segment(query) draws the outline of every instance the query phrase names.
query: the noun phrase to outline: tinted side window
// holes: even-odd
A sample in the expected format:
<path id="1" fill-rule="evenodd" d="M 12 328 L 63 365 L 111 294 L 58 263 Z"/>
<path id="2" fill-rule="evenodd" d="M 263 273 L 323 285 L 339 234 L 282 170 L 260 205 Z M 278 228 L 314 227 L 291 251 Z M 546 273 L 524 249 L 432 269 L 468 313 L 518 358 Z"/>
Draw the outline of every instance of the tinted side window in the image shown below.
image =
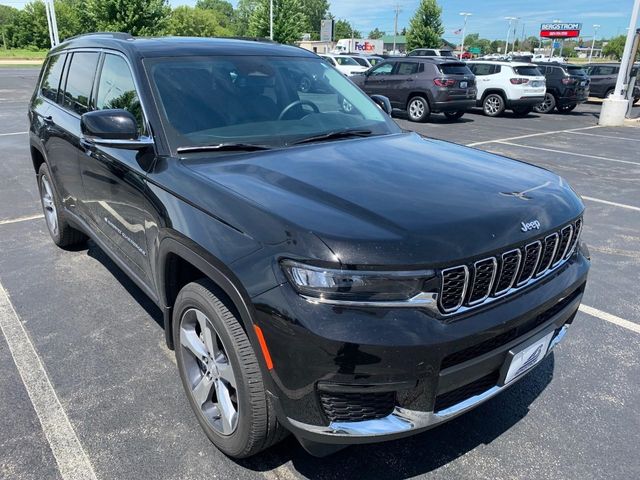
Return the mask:
<path id="1" fill-rule="evenodd" d="M 103 64 L 98 87 L 96 105 L 96 109 L 100 110 L 105 109 L 123 109 L 128 111 L 133 114 L 136 120 L 139 131 L 141 130 L 143 125 L 141 105 L 136 90 L 132 75 L 127 63 L 122 57 L 115 55 L 107 54 Z"/>
<path id="2" fill-rule="evenodd" d="M 541 76 L 542 74 L 538 69 L 537 67 L 529 66 L 518 66 L 513 68 L 518 75 L 529 76 Z"/>
<path id="3" fill-rule="evenodd" d="M 489 75 L 493 73 L 494 73 L 494 66 L 489 64 L 473 64 L 472 67 L 472 72 L 477 76 L 482 76 Z"/>
<path id="4" fill-rule="evenodd" d="M 99 56 L 98 52 L 79 52 L 73 54 L 68 71 L 64 99 L 64 105 L 79 114 L 85 113 L 90 110 L 90 100 L 93 82 Z"/>
<path id="5" fill-rule="evenodd" d="M 41 93 L 44 97 L 56 102 L 61 78 L 66 56 L 66 54 L 61 54 L 50 57 L 49 61 L 46 67 L 41 86 Z"/>
<path id="6" fill-rule="evenodd" d="M 378 65 L 372 69 L 370 75 L 373 76 L 386 75 L 390 75 L 392 71 L 394 66 L 394 62 L 386 62 L 388 63 L 383 63 Z"/>
<path id="7" fill-rule="evenodd" d="M 449 75 L 471 75 L 472 73 L 466 65 L 464 64 L 448 63 L 450 64 L 445 64 L 439 65 L 438 69 L 439 69 L 442 74 Z"/>
<path id="8" fill-rule="evenodd" d="M 415 62 L 399 62 L 396 74 L 399 75 L 412 75 L 418 72 L 419 63 Z"/>

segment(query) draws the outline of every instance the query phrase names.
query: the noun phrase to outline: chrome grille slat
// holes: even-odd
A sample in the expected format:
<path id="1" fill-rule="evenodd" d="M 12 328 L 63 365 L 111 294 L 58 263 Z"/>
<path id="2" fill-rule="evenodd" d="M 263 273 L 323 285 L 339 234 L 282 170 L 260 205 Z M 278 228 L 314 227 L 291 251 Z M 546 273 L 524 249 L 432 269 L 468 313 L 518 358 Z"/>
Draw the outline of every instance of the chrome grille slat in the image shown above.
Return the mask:
<path id="1" fill-rule="evenodd" d="M 438 304 L 441 312 L 448 315 L 475 307 L 511 293 L 529 285 L 557 268 L 570 258 L 578 243 L 582 225 L 581 218 L 541 239 L 496 255 L 476 261 L 471 265 L 460 265 L 445 269 L 440 271 L 441 284 L 438 296 Z"/>

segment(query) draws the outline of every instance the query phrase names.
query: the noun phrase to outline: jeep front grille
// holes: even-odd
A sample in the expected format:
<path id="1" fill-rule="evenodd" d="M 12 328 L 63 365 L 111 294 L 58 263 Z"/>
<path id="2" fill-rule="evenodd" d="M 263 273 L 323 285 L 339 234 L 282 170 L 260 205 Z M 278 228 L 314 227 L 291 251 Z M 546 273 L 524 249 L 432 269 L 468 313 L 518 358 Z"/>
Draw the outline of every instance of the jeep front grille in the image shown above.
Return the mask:
<path id="1" fill-rule="evenodd" d="M 492 299 L 506 295 L 537 280 L 563 264 L 576 249 L 582 226 L 582 218 L 538 240 L 475 262 L 469 265 L 460 265 L 445 269 L 440 272 L 441 284 L 438 298 L 440 310 L 446 314 L 464 311 L 469 307 L 474 307 Z"/>

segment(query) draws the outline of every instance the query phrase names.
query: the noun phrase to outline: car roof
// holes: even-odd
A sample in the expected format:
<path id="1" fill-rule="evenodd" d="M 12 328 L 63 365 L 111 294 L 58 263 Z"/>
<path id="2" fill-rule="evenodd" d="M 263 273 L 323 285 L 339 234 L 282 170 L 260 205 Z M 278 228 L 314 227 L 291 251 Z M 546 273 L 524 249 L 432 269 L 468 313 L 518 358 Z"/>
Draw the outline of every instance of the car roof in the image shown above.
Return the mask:
<path id="1" fill-rule="evenodd" d="M 101 48 L 112 49 L 142 57 L 187 56 L 208 55 L 233 56 L 248 55 L 257 55 L 315 57 L 313 53 L 298 47 L 283 45 L 271 42 L 245 39 L 223 38 L 175 37 L 135 37 L 122 33 L 95 33 L 73 37 L 63 42 L 52 50 L 52 53 L 71 48 Z"/>
<path id="2" fill-rule="evenodd" d="M 389 60 L 412 61 L 415 62 L 426 62 L 442 64 L 457 63 L 466 63 L 458 58 L 450 57 L 428 56 L 407 56 L 405 57 L 393 57 L 386 59 Z"/>
<path id="3" fill-rule="evenodd" d="M 529 66 L 536 65 L 535 63 L 527 62 L 513 62 L 505 61 L 483 60 L 471 60 L 467 62 L 470 63 L 486 63 L 495 65 L 508 66 L 518 67 L 521 66 Z"/>

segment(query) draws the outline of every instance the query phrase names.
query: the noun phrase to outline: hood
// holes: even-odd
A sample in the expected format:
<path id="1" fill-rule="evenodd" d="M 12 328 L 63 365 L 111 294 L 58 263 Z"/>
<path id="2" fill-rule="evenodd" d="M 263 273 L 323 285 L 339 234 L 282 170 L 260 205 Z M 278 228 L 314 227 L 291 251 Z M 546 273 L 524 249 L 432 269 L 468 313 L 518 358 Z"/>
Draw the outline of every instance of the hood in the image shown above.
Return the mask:
<path id="1" fill-rule="evenodd" d="M 562 178 L 544 169 L 481 151 L 444 142 L 424 139 L 415 134 L 397 134 L 377 137 L 313 144 L 278 150 L 233 156 L 223 161 L 190 161 L 187 166 L 205 178 L 235 192 L 267 215 L 302 233 L 307 232 L 318 236 L 343 263 L 370 265 L 424 265 L 435 266 L 490 253 L 544 234 L 579 215 L 584 208 L 581 201 Z M 539 222 L 540 228 L 523 232 L 522 223 Z M 249 232 L 258 238 L 259 232 Z"/>

